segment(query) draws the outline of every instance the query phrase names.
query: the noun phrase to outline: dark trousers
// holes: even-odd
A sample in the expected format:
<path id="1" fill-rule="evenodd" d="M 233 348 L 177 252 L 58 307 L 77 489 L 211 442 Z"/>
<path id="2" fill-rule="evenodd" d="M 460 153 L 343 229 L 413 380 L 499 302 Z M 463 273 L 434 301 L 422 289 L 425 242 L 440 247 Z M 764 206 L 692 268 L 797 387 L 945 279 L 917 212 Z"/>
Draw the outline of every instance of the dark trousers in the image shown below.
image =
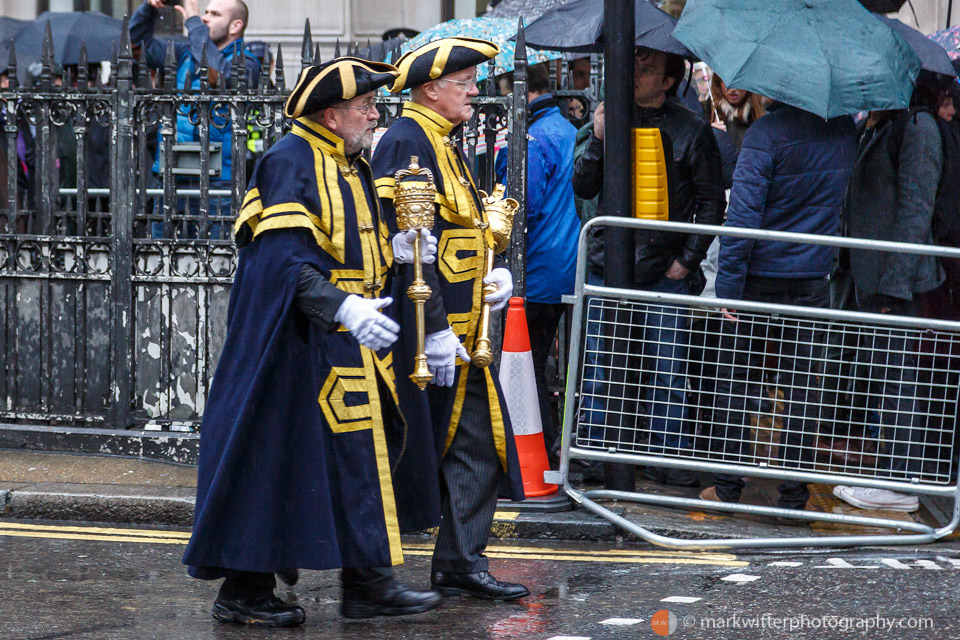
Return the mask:
<path id="1" fill-rule="evenodd" d="M 779 457 L 785 467 L 812 464 L 815 414 L 820 395 L 814 363 L 820 359 L 822 332 L 788 318 L 770 319 L 766 324 L 759 322 L 723 322 L 715 415 L 717 426 L 716 433 L 722 434 L 722 451 L 725 461 L 751 460 L 747 399 L 759 395 L 751 391 L 750 371 L 763 368 L 767 339 L 775 339 L 780 346 L 777 356 L 781 378 L 778 383 L 784 392 L 785 412 L 782 427 Z M 743 300 L 826 308 L 829 302 L 829 287 L 827 279 L 789 279 L 748 277 L 743 292 Z M 780 497 L 776 505 L 783 508 L 802 509 L 810 496 L 805 483 L 784 481 L 779 484 Z M 717 494 L 723 501 L 738 502 L 745 484 L 738 475 L 718 474 L 715 480 Z"/>
<path id="2" fill-rule="evenodd" d="M 917 348 L 914 340 L 908 338 L 908 330 L 892 328 L 865 329 L 860 335 L 859 361 L 867 370 L 871 407 L 878 415 L 883 437 L 887 444 L 885 465 L 897 476 L 918 474 L 922 469 L 922 443 L 914 427 L 917 391 Z M 878 313 L 889 306 L 891 315 L 918 316 L 919 310 L 916 301 L 905 301 L 893 304 L 877 295 L 865 295 L 858 290 L 857 301 L 863 312 Z"/>
<path id="3" fill-rule="evenodd" d="M 560 322 L 569 305 L 559 303 L 544 303 L 526 302 L 526 314 L 541 416 L 545 446 L 548 454 L 554 451 L 559 439 L 559 420 L 550 400 L 549 387 L 546 376 L 547 363 L 557 338 Z M 551 463 L 556 462 L 551 455 Z"/>
<path id="4" fill-rule="evenodd" d="M 249 600 L 272 595 L 276 586 L 276 581 L 274 573 L 263 573 L 232 570 L 226 570 L 226 576 L 218 594 L 218 599 L 231 600 Z"/>
<path id="5" fill-rule="evenodd" d="M 503 473 L 493 438 L 485 376 L 482 369 L 470 366 L 461 417 L 453 440 L 440 465 L 442 516 L 432 561 L 432 570 L 453 573 L 474 573 L 488 570 L 488 560 L 483 554 L 489 537 Z"/>

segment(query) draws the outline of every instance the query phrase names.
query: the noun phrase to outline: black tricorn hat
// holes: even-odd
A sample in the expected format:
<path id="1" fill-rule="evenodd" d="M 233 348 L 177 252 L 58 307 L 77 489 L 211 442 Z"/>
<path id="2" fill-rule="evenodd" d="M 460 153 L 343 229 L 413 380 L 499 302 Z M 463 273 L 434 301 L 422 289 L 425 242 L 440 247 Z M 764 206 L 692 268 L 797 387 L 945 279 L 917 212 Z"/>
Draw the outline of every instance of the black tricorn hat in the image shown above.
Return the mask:
<path id="1" fill-rule="evenodd" d="M 284 115 L 289 118 L 295 118 L 312 113 L 375 90 L 394 81 L 398 75 L 396 67 L 385 63 L 368 61 L 353 57 L 340 57 L 318 66 L 305 67 L 301 72 L 296 85 L 285 104 Z"/>
<path id="2" fill-rule="evenodd" d="M 496 56 L 500 51 L 499 46 L 492 42 L 480 39 L 460 37 L 448 37 L 431 42 L 405 54 L 396 63 L 400 75 L 388 90 L 393 93 L 416 87 L 449 74 L 481 64 Z"/>

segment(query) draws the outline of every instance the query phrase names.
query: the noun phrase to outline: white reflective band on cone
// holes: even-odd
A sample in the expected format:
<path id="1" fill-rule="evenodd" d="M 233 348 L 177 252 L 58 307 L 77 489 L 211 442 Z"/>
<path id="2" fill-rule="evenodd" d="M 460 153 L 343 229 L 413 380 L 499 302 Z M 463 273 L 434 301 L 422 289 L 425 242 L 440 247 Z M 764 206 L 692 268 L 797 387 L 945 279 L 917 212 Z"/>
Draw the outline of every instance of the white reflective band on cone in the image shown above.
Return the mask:
<path id="1" fill-rule="evenodd" d="M 503 351 L 501 361 L 499 377 L 514 434 L 518 436 L 534 435 L 543 432 L 532 355 L 530 351 L 520 353 Z"/>

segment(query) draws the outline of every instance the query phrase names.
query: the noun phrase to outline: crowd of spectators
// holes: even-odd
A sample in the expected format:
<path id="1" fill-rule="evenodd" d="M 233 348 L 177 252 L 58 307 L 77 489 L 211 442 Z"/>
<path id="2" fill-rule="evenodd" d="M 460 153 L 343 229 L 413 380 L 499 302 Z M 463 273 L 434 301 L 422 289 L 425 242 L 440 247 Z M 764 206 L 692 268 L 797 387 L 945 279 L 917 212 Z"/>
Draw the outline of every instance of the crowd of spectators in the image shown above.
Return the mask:
<path id="1" fill-rule="evenodd" d="M 795 107 L 731 87 L 713 74 L 703 108 L 690 106 L 684 61 L 666 53 L 636 50 L 634 126 L 659 128 L 672 159 L 669 220 L 870 239 L 960 246 L 936 228 L 938 191 L 949 175 L 941 140 L 960 140 L 955 117 L 958 94 L 956 80 L 922 73 L 909 109 L 823 119 Z M 781 389 L 779 465 L 811 469 L 818 447 L 835 456 L 878 453 L 877 474 L 900 479 L 917 478 L 924 472 L 916 374 L 920 347 L 905 331 L 867 332 L 844 345 L 826 345 L 823 329 L 773 317 L 768 323 L 740 323 L 733 307 L 720 314 L 680 313 L 650 303 L 632 317 L 631 343 L 645 360 L 640 399 L 650 453 L 682 454 L 691 448 L 691 438 L 705 430 L 724 459 L 737 460 L 751 445 L 751 402 L 759 383 Z M 712 295 L 723 299 L 912 316 L 960 318 L 956 289 L 960 284 L 950 261 L 905 254 L 792 243 L 642 231 L 634 238 L 635 287 L 651 291 Z M 566 118 L 580 129 L 557 136 L 531 128 L 529 147 L 539 155 L 546 143 L 572 145 L 572 196 L 581 223 L 603 213 L 604 107 L 602 96 L 591 117 L 584 118 L 581 102 L 567 98 Z M 576 252 L 575 236 L 552 231 L 572 218 L 566 189 L 539 178 L 528 183 L 528 242 L 534 247 L 550 234 L 552 253 L 528 256 L 528 270 L 556 267 L 551 285 L 559 295 L 573 292 L 573 276 L 563 267 Z M 604 443 L 612 392 L 599 308 L 589 307 L 579 417 L 584 442 Z M 828 425 L 817 412 L 822 405 L 849 402 L 850 395 L 824 385 L 844 379 L 836 366 L 869 371 L 866 432 L 853 434 L 837 411 Z M 834 494 L 857 507 L 916 510 L 916 497 L 885 490 L 838 486 Z M 739 501 L 745 482 L 740 476 L 719 475 L 700 494 L 706 500 Z M 595 228 L 588 242 L 587 283 L 603 284 L 603 228 Z M 669 485 L 696 486 L 701 480 L 696 474 L 676 469 L 646 468 L 646 478 Z M 803 509 L 810 495 L 805 483 L 782 482 L 778 507 Z M 752 375 L 773 357 L 778 380 L 757 382 Z M 531 96 L 531 114 L 552 97 L 539 87 Z M 949 355 L 936 364 L 948 379 Z M 555 451 L 557 429 L 544 432 Z M 557 165 L 553 177 L 566 176 L 570 168 Z M 555 340 L 553 318 L 543 329 Z M 553 154 L 566 163 L 566 148 Z M 770 339 L 781 346 L 769 354 Z"/>

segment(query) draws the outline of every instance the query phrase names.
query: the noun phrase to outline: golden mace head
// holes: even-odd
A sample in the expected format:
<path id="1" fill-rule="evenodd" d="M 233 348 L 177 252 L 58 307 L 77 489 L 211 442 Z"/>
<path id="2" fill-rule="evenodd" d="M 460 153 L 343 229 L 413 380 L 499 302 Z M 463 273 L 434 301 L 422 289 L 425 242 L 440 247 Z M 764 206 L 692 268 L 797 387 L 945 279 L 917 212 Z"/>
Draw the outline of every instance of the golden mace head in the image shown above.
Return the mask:
<path id="1" fill-rule="evenodd" d="M 520 206 L 517 200 L 510 198 L 505 198 L 505 187 L 500 184 L 496 184 L 492 193 L 489 197 L 484 191 L 480 192 L 481 197 L 495 244 L 494 252 L 498 254 L 504 252 L 509 246 L 512 229 L 513 219 Z"/>
<path id="2" fill-rule="evenodd" d="M 397 218 L 398 228 L 402 231 L 413 229 L 432 229 L 434 225 L 434 207 L 435 197 L 437 192 L 432 172 L 428 169 L 419 167 L 417 156 L 411 156 L 411 162 L 407 169 L 401 169 L 395 173 L 395 181 L 394 202 Z"/>

